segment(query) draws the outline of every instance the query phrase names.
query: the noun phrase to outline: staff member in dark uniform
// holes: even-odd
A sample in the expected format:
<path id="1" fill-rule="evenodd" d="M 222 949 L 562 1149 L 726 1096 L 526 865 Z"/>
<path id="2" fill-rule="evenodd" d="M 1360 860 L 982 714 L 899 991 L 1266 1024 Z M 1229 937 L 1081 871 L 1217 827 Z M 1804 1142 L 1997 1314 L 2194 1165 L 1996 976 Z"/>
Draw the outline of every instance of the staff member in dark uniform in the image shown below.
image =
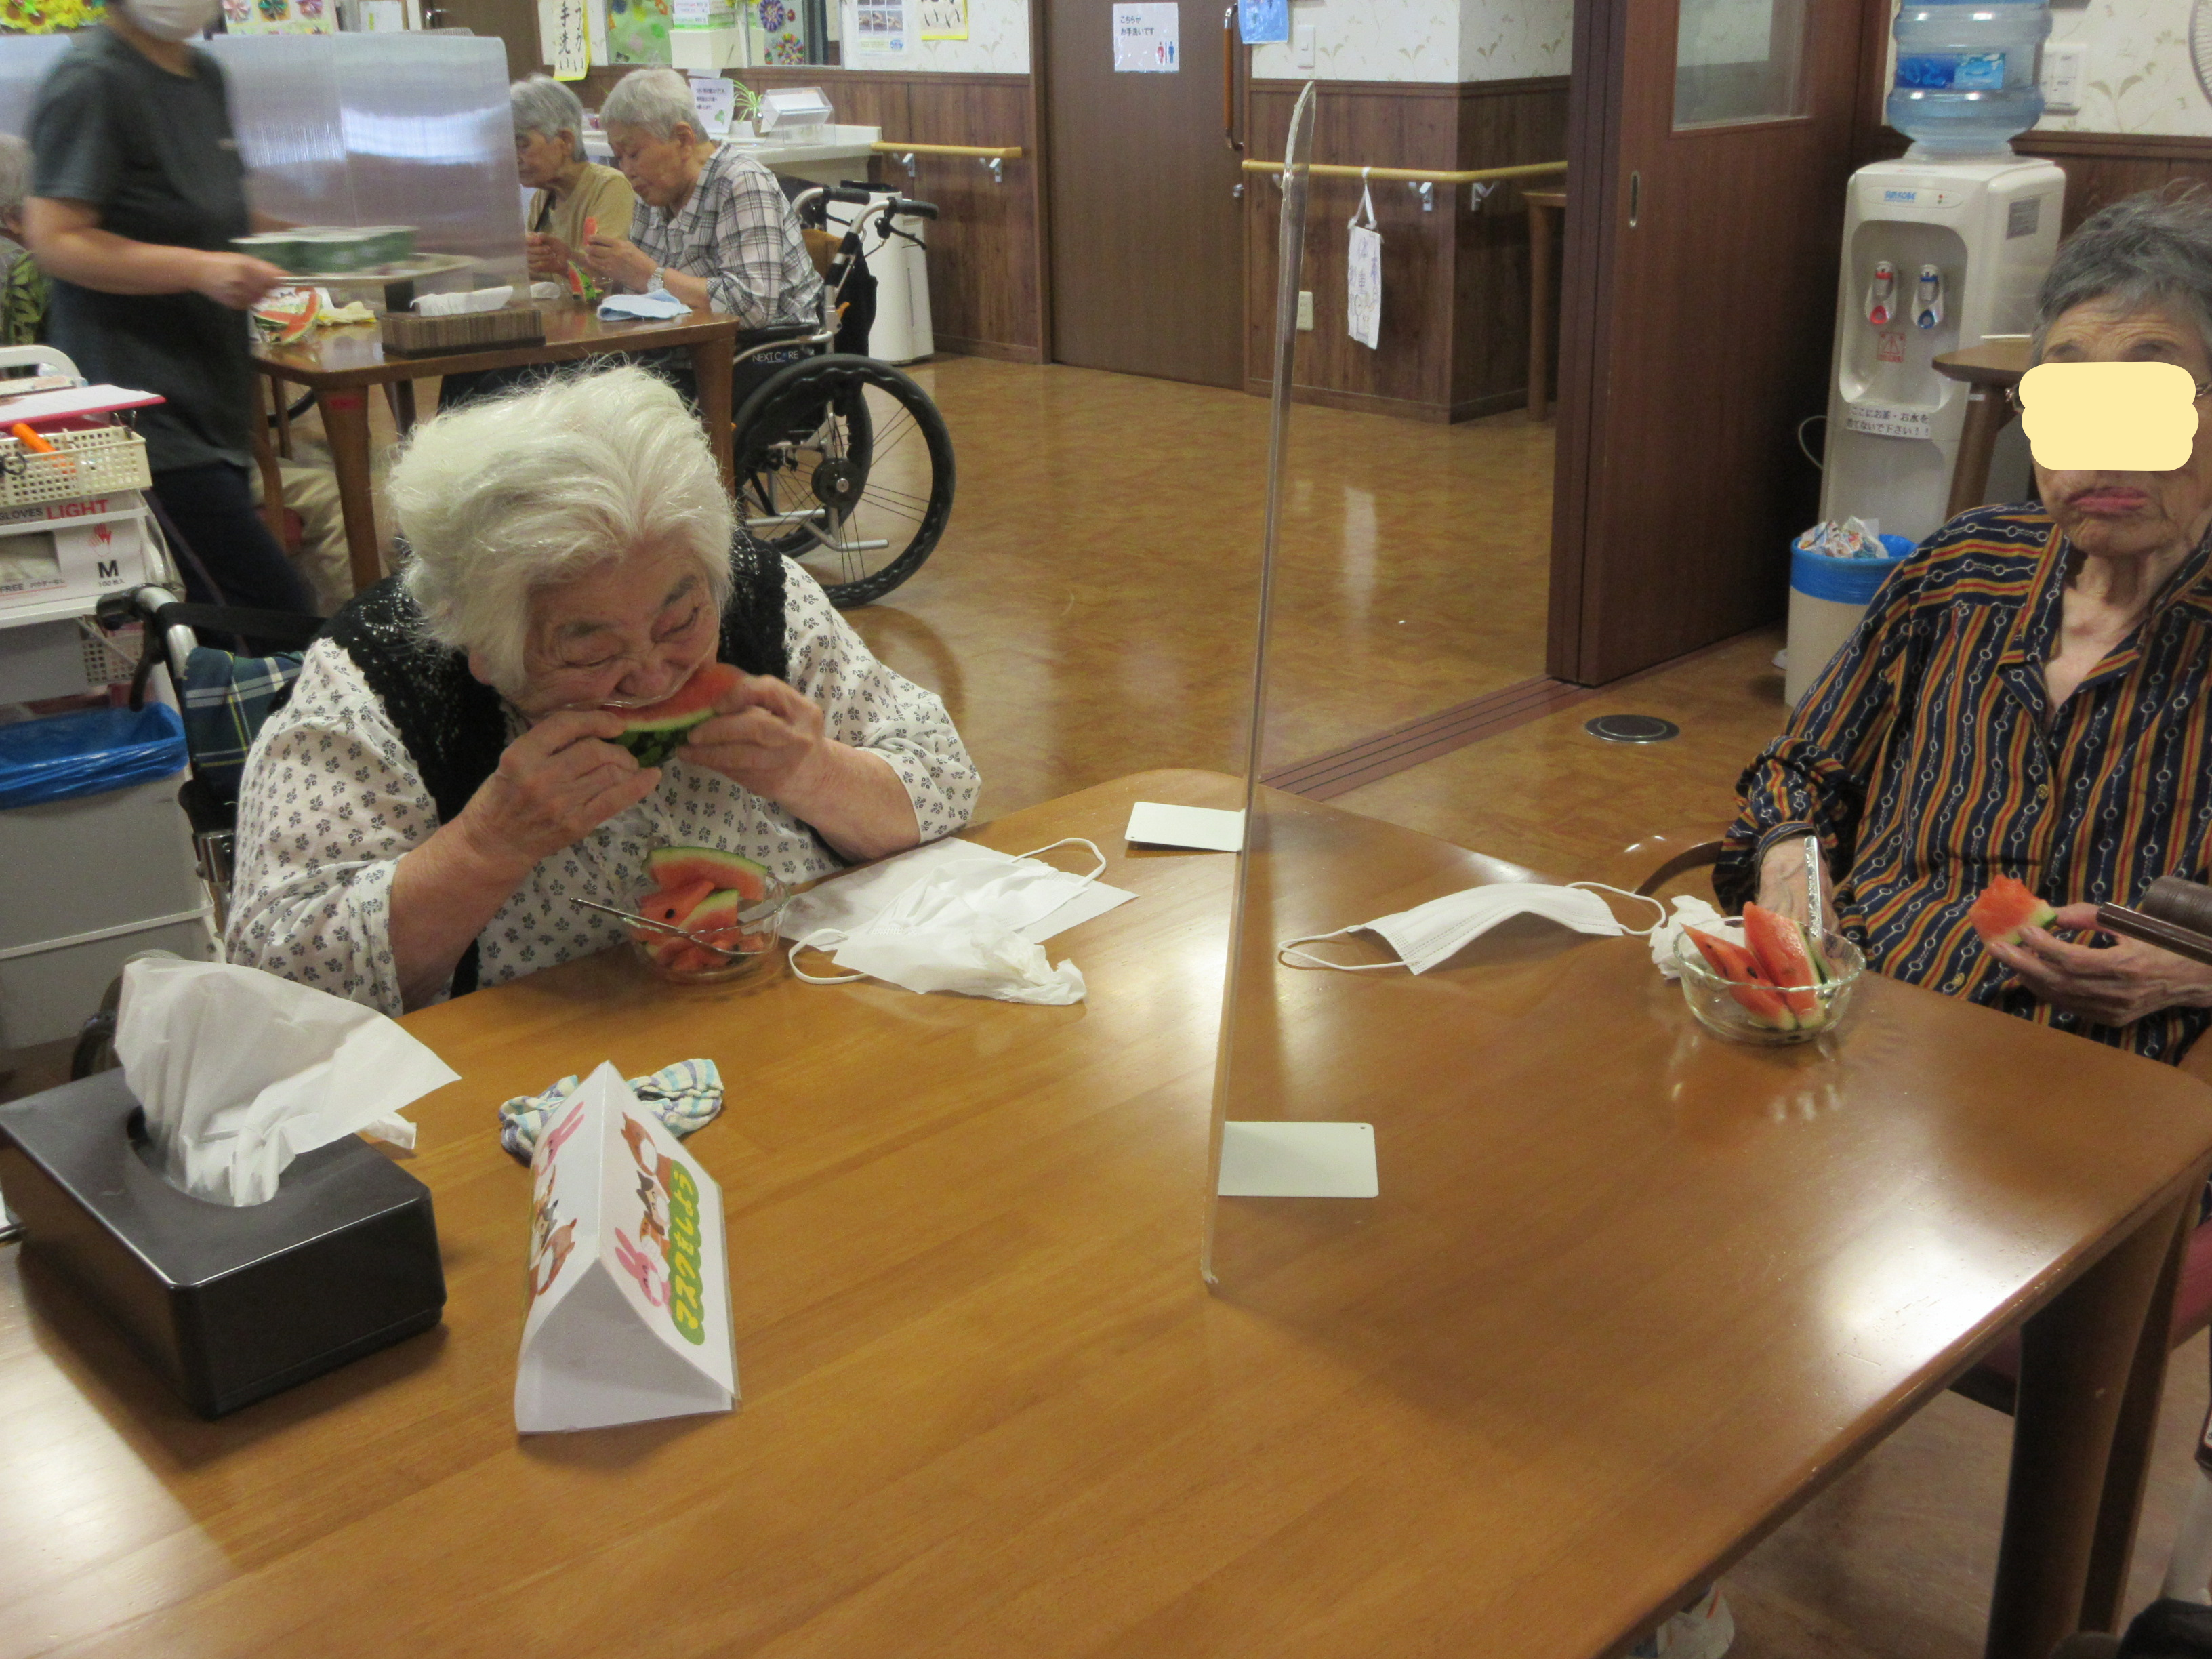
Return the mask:
<path id="1" fill-rule="evenodd" d="M 188 44 L 216 18 L 220 0 L 110 0 L 106 27 L 82 33 L 40 85 L 31 125 L 35 170 L 25 228 L 32 251 L 52 280 L 50 338 L 90 379 L 155 392 L 167 401 L 137 417 L 149 451 L 155 494 L 221 592 L 214 594 L 185 560 L 191 598 L 312 615 L 313 595 L 254 510 L 248 483 L 252 422 L 260 417 L 243 311 L 288 278 L 278 267 L 228 249 L 252 225 L 222 70 L 214 58 Z"/>

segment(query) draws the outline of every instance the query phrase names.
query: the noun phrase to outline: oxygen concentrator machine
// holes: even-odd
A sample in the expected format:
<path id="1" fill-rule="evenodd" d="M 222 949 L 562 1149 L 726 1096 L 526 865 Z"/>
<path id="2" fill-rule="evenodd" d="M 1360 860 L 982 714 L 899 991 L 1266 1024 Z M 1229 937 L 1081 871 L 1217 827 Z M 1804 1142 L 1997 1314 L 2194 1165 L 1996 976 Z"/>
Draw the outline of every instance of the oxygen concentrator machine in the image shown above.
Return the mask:
<path id="1" fill-rule="evenodd" d="M 1921 541 L 1943 522 L 1970 388 L 1935 371 L 1935 356 L 2003 335 L 2025 335 L 2032 325 L 2035 295 L 2057 251 L 2063 199 L 2064 175 L 2052 161 L 2016 156 L 2008 149 L 1969 159 L 1904 159 L 1870 164 L 1852 176 L 1847 198 L 1820 516 L 1832 522 L 1850 515 L 1877 522 L 1880 530 Z"/>

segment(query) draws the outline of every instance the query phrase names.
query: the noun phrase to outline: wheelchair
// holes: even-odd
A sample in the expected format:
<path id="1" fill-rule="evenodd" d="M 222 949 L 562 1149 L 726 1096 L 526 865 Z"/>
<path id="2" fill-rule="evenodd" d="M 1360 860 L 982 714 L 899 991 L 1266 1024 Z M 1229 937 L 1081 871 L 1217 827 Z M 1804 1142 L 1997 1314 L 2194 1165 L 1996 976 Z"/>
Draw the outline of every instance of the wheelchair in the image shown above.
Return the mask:
<path id="1" fill-rule="evenodd" d="M 745 398 L 733 421 L 733 451 L 739 521 L 747 533 L 809 568 L 834 605 L 846 609 L 880 599 L 911 577 L 933 551 L 951 513 L 956 483 L 951 443 L 943 418 L 926 392 L 908 376 L 860 351 L 837 349 L 845 311 L 859 291 L 863 228 L 872 222 L 880 240 L 914 239 L 894 222 L 900 217 L 937 218 L 933 204 L 894 198 L 876 214 L 857 214 L 829 252 L 828 210 L 832 203 L 866 207 L 871 192 L 850 185 L 805 190 L 791 204 L 813 248 L 827 252 L 822 320 L 749 332 L 739 338 L 737 362 L 799 344 L 814 353 L 777 371 Z"/>

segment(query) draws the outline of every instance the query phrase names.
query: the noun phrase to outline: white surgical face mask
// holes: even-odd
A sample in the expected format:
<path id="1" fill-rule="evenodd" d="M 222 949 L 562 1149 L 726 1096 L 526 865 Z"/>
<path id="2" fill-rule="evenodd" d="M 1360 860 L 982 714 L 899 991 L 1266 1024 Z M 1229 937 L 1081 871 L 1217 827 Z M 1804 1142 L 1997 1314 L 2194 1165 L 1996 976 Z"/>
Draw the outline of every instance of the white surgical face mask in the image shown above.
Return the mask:
<path id="1" fill-rule="evenodd" d="M 214 22 L 221 9 L 221 0 L 126 0 L 123 9 L 130 21 L 157 39 L 178 43 L 198 36 Z"/>
<path id="2" fill-rule="evenodd" d="M 1650 929 L 1627 929 L 1615 918 L 1599 890 L 1614 892 L 1655 906 L 1662 920 L 1666 912 L 1658 901 L 1590 882 L 1560 886 L 1522 882 L 1481 885 L 1445 896 L 1410 909 L 1329 933 L 1283 940 L 1279 953 L 1306 965 L 1355 972 L 1404 967 L 1419 975 L 1445 962 L 1479 936 L 1518 915 L 1537 915 L 1581 933 L 1599 936 L 1647 933 Z M 1331 962 L 1293 947 L 1345 935 L 1359 930 L 1379 934 L 1400 957 L 1400 963 L 1349 964 Z"/>
<path id="3" fill-rule="evenodd" d="M 1072 961 L 1052 967 L 1042 946 L 1020 936 L 1019 930 L 1052 914 L 1097 879 L 1107 863 L 1093 842 L 1075 841 L 1091 849 L 1098 863 L 1087 876 L 1059 870 L 1027 854 L 1013 860 L 980 857 L 948 863 L 907 890 L 882 911 L 853 931 L 822 928 L 793 943 L 789 954 L 794 975 L 811 983 L 840 983 L 872 976 L 918 993 L 944 991 L 1031 1004 L 1065 1005 L 1083 1000 L 1087 988 Z M 845 975 L 816 977 L 798 969 L 797 952 L 810 946 L 830 951 Z"/>

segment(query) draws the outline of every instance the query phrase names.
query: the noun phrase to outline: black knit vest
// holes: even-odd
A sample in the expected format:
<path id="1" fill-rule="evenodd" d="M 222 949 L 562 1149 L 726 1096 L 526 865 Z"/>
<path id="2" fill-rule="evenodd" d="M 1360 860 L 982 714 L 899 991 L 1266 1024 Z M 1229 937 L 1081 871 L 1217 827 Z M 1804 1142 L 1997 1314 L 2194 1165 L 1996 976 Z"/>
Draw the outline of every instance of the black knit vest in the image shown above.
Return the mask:
<path id="1" fill-rule="evenodd" d="M 465 653 L 437 644 L 424 631 L 421 611 L 394 575 L 359 594 L 331 618 L 325 632 L 354 662 L 398 732 L 443 824 L 453 821 L 496 768 L 506 742 L 506 721 L 499 694 L 471 675 Z M 789 666 L 784 630 L 784 567 L 780 556 L 741 539 L 732 550 L 732 594 L 723 613 L 718 656 L 750 673 L 786 678 Z M 477 988 L 478 946 L 472 941 L 455 969 L 449 991 L 458 996 Z"/>

